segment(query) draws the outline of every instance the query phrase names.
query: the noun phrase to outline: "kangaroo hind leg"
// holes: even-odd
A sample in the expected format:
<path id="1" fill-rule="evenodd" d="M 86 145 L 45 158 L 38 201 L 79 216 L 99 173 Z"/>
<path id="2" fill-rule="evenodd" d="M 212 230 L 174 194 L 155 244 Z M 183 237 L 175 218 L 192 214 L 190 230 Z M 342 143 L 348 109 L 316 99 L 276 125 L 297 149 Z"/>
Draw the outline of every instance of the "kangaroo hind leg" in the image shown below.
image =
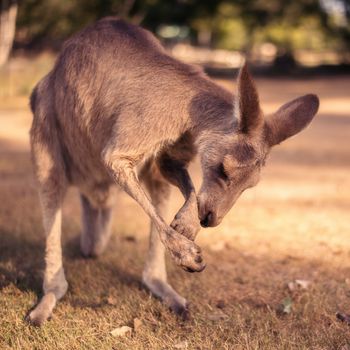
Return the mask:
<path id="1" fill-rule="evenodd" d="M 60 146 L 56 132 L 55 126 L 51 125 L 52 119 L 45 111 L 41 110 L 42 105 L 38 105 L 36 109 L 33 124 L 31 131 L 31 146 L 33 163 L 38 185 L 39 194 L 43 217 L 43 223 L 46 239 L 45 262 L 46 264 L 44 274 L 43 290 L 44 294 L 40 302 L 30 313 L 28 317 L 31 322 L 36 325 L 40 325 L 50 317 L 57 301 L 63 297 L 67 291 L 68 285 L 66 280 L 62 263 L 61 230 L 61 208 L 67 185 L 67 181 L 63 159 Z"/>
<path id="2" fill-rule="evenodd" d="M 97 192 L 102 195 L 97 197 L 101 199 L 103 196 L 103 200 L 97 201 L 82 194 L 81 193 L 82 218 L 82 231 L 80 245 L 82 254 L 87 257 L 95 257 L 101 255 L 107 246 L 111 235 L 112 210 L 111 199 L 110 201 L 111 196 L 109 187 L 103 190 Z"/>

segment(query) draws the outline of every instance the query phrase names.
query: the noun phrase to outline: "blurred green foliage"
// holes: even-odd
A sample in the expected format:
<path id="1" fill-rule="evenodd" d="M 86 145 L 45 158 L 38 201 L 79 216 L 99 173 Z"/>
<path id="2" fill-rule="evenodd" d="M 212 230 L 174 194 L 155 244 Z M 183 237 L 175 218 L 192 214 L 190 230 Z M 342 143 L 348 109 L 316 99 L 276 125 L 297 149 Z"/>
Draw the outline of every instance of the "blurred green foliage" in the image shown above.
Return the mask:
<path id="1" fill-rule="evenodd" d="M 16 42 L 17 46 L 33 48 L 58 48 L 64 39 L 88 24 L 104 16 L 117 15 L 144 26 L 155 32 L 160 25 L 174 24 L 188 27 L 191 41 L 197 43 L 201 33 L 207 33 L 208 43 L 212 47 L 243 50 L 248 52 L 257 44 L 268 42 L 275 44 L 279 50 L 292 51 L 298 49 L 322 50 L 329 49 L 340 52 L 349 50 L 350 36 L 350 0 L 299 0 L 295 1 L 281 0 L 139 0 L 22 0 L 19 5 Z"/>

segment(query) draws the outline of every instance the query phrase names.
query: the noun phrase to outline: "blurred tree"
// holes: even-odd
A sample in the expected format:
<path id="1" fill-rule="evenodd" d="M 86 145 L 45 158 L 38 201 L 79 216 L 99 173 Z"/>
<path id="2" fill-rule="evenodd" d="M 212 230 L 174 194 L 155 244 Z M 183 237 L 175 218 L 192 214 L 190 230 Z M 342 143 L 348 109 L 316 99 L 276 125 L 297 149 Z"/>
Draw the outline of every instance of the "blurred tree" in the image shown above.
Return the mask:
<path id="1" fill-rule="evenodd" d="M 94 0 L 23 0 L 20 4 L 17 24 L 18 28 L 17 39 L 18 44 L 22 46 L 41 49 L 45 47 L 58 48 L 65 39 L 83 27 L 105 16 L 118 14 L 119 16 L 127 18 L 131 9 L 134 4 L 135 0 L 106 0 L 102 1 Z"/>
<path id="2" fill-rule="evenodd" d="M 16 21 L 17 11 L 17 0 L 1 0 L 0 17 L 0 66 L 7 62 L 13 43 L 14 38 L 15 34 Z"/>
<path id="3" fill-rule="evenodd" d="M 189 30 L 191 38 L 195 43 L 221 48 L 242 50 L 249 54 L 255 46 L 267 42 L 274 44 L 278 49 L 279 56 L 287 55 L 291 57 L 294 50 L 302 48 L 317 50 L 328 48 L 340 50 L 349 49 L 350 35 L 349 19 L 350 15 L 350 0 L 300 0 L 296 1 L 282 0 L 124 0 L 22 0 L 19 7 L 16 39 L 17 45 L 40 48 L 49 47 L 58 48 L 64 39 L 86 25 L 104 16 L 115 15 L 125 18 L 135 23 L 139 23 L 155 32 L 162 25 L 171 25 L 186 26 Z M 342 4 L 347 21 L 342 24 L 334 20 L 334 16 L 330 10 L 336 4 Z"/>

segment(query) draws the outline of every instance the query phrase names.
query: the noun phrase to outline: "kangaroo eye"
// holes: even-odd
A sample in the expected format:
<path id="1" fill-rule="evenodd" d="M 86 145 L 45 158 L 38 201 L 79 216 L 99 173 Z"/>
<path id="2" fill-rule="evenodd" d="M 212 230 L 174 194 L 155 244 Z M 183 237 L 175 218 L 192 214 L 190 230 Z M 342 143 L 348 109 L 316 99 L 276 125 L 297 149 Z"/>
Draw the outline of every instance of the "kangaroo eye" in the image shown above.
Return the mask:
<path id="1" fill-rule="evenodd" d="M 223 164 L 221 163 L 218 167 L 218 173 L 219 177 L 225 181 L 228 181 L 229 179 L 229 178 L 226 172 L 225 171 Z"/>

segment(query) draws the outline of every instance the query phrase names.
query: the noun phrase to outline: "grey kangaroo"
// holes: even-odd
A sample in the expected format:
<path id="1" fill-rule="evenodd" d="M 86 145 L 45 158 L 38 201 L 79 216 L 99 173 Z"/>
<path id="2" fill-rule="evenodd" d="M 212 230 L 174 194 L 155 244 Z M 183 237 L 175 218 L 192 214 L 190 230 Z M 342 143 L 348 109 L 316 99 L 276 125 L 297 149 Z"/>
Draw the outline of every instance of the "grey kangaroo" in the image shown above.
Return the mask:
<path id="1" fill-rule="evenodd" d="M 112 210 L 110 186 L 116 184 L 137 201 L 151 219 L 150 247 L 143 274 L 143 281 L 153 294 L 162 299 L 172 310 L 181 315 L 187 315 L 187 302 L 167 282 L 164 254 L 165 248 L 176 263 L 188 271 L 202 271 L 205 267 L 200 248 L 193 242 L 200 227 L 217 226 L 243 191 L 258 182 L 260 170 L 271 147 L 296 134 L 308 125 L 318 110 L 318 97 L 310 94 L 296 99 L 286 104 L 273 114 L 265 117 L 260 108 L 257 90 L 245 64 L 240 70 L 236 96 L 209 79 L 201 69 L 181 62 L 169 56 L 156 38 L 148 31 L 115 18 L 106 18 L 78 33 L 65 43 L 52 71 L 39 82 L 31 96 L 31 107 L 34 117 L 30 135 L 33 162 L 38 185 L 46 236 L 45 269 L 43 286 L 44 296 L 29 315 L 30 322 L 39 325 L 49 318 L 57 301 L 65 295 L 68 287 L 62 264 L 61 235 L 61 206 L 68 185 L 77 186 L 80 192 L 82 209 L 81 251 L 86 256 L 96 256 L 102 253 L 108 243 Z M 169 226 L 163 219 L 169 194 L 169 183 L 178 187 L 186 200 Z M 189 163 L 197 153 L 200 159 L 204 182 L 197 196 L 187 169 Z"/>

